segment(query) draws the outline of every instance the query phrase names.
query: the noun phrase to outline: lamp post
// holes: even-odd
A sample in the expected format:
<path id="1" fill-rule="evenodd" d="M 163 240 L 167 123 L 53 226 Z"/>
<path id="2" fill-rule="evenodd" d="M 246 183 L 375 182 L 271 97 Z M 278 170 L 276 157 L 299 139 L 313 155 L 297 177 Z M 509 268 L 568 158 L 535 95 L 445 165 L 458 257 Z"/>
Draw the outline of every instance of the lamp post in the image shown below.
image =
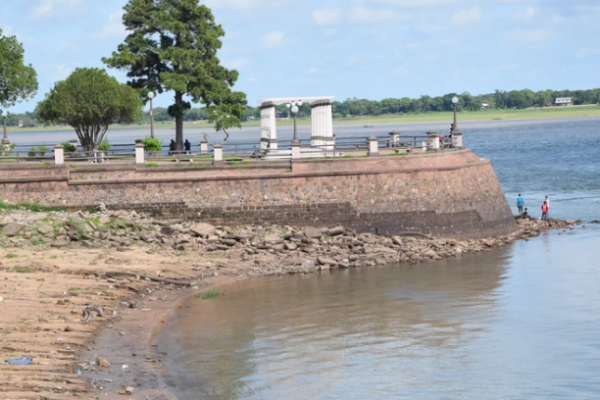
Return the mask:
<path id="1" fill-rule="evenodd" d="M 459 101 L 460 100 L 456 97 L 452 98 L 452 102 L 454 105 L 454 123 L 451 132 L 452 142 L 452 146 L 455 147 L 459 147 L 459 148 L 463 146 L 462 137 L 462 132 L 458 129 L 457 120 L 457 105 Z"/>
<path id="2" fill-rule="evenodd" d="M 287 108 L 290 109 L 293 115 L 294 119 L 294 135 L 292 143 L 292 145 L 299 145 L 299 142 L 297 134 L 297 114 L 299 110 L 299 108 L 298 107 L 302 105 L 302 101 L 291 101 L 293 102 L 287 104 Z"/>
<path id="3" fill-rule="evenodd" d="M 153 104 L 152 102 L 155 95 L 153 92 L 149 92 L 148 95 L 148 97 L 150 101 L 150 112 L 151 132 L 151 137 L 154 138 L 154 128 L 153 109 Z"/>
<path id="4" fill-rule="evenodd" d="M 452 130 L 452 134 L 454 130 L 458 130 L 457 121 L 457 105 L 459 100 L 457 97 L 453 97 L 452 100 L 452 102 L 454 106 L 454 121 Z"/>

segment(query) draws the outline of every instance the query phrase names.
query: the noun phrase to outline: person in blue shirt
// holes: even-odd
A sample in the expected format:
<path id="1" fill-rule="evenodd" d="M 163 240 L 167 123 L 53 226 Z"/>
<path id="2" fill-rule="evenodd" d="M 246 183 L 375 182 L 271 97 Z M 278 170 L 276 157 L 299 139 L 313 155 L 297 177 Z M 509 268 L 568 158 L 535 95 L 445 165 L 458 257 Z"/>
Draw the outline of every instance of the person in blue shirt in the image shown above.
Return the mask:
<path id="1" fill-rule="evenodd" d="M 522 215 L 523 213 L 524 204 L 524 200 L 520 193 L 517 199 L 517 204 L 519 215 Z"/>

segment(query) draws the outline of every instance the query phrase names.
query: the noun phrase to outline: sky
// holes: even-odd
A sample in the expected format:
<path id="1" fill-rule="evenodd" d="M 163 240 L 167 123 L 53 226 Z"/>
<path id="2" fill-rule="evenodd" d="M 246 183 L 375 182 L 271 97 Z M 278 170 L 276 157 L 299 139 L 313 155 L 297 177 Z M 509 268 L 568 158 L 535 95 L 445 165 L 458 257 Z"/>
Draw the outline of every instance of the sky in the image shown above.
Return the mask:
<path id="1" fill-rule="evenodd" d="M 212 8 L 216 19 L 226 31 L 219 57 L 225 66 L 238 70 L 240 75 L 234 89 L 245 92 L 252 106 L 262 98 L 297 96 L 336 96 L 336 101 L 354 97 L 378 100 L 388 97 L 437 96 L 452 92 L 489 93 L 497 89 L 588 89 L 600 86 L 597 67 L 600 63 L 600 0 L 314 0 L 292 1 L 270 0 L 207 0 L 202 2 Z M 0 0 L 0 27 L 7 35 L 16 35 L 24 45 L 26 62 L 31 63 L 38 72 L 39 91 L 33 100 L 20 103 L 9 112 L 31 111 L 57 81 L 64 79 L 77 67 L 104 67 L 100 58 L 110 55 L 127 35 L 122 23 L 122 9 L 128 0 Z M 167 106 L 172 103 L 172 93 L 166 93 L 155 99 L 155 106 Z M 109 70 L 118 80 L 126 82 L 125 72 Z"/>

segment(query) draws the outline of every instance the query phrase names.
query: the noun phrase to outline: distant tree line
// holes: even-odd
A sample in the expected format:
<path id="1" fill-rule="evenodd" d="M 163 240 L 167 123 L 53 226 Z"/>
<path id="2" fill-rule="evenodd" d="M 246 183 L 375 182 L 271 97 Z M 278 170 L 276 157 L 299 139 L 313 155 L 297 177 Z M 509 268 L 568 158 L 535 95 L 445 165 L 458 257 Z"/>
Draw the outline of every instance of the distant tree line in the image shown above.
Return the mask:
<path id="1" fill-rule="evenodd" d="M 563 90 L 559 91 L 549 90 L 535 92 L 528 89 L 523 90 L 507 91 L 497 90 L 493 93 L 474 96 L 467 92 L 460 94 L 450 93 L 443 96 L 433 97 L 424 95 L 419 98 L 387 98 L 380 101 L 354 98 L 332 102 L 334 118 L 404 114 L 416 114 L 434 112 L 447 112 L 453 110 L 452 97 L 459 97 L 458 111 L 481 111 L 485 103 L 489 109 L 524 109 L 534 107 L 546 107 L 553 106 L 557 97 L 572 97 L 572 105 L 581 105 L 600 104 L 600 89 L 582 90 Z M 34 127 L 40 125 L 34 111 L 21 114 L 8 113 L 7 126 L 18 126 L 20 121 L 24 127 Z M 206 107 L 201 108 L 191 108 L 183 113 L 183 120 L 187 122 L 208 120 L 209 114 Z M 176 119 L 169 114 L 168 108 L 156 107 L 154 111 L 154 121 L 159 122 L 171 122 Z M 260 119 L 260 106 L 256 107 L 247 106 L 241 121 L 247 121 L 253 119 Z M 310 104 L 303 104 L 299 109 L 299 118 L 310 117 Z M 289 111 L 285 105 L 278 105 L 277 110 L 279 116 L 285 118 L 289 117 Z M 150 119 L 149 111 L 142 112 L 141 123 L 149 123 Z"/>

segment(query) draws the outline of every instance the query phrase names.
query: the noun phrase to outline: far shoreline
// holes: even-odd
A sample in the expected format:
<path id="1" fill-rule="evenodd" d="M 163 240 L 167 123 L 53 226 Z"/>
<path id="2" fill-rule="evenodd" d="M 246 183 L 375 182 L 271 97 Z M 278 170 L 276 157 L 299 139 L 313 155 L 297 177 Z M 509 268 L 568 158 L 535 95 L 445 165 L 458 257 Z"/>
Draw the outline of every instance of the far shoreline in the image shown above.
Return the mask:
<path id="1" fill-rule="evenodd" d="M 600 118 L 600 107 L 556 107 L 544 109 L 512 110 L 495 110 L 471 112 L 459 112 L 457 115 L 459 123 L 495 123 L 548 122 L 560 120 L 573 121 L 586 120 L 592 118 Z M 453 112 L 437 112 L 433 113 L 373 116 L 342 118 L 333 118 L 334 127 L 363 125 L 368 128 L 380 125 L 411 125 L 415 126 L 431 124 L 442 124 L 447 125 L 453 121 Z M 56 132 L 74 131 L 69 125 L 22 128 L 11 126 L 7 127 L 9 134 L 29 133 Z M 111 125 L 108 131 L 135 130 L 150 130 L 150 123 L 145 124 L 117 125 Z M 184 122 L 184 129 L 201 129 L 212 130 L 212 125 L 205 121 L 197 121 L 195 122 Z M 155 122 L 154 127 L 156 131 L 176 129 L 174 121 L 164 122 Z M 260 127 L 260 119 L 242 123 L 242 128 L 255 128 Z M 278 127 L 293 127 L 293 120 L 287 119 L 277 120 Z M 298 125 L 302 127 L 310 126 L 311 118 L 298 118 Z M 233 134 L 239 132 L 235 128 L 229 131 Z"/>

